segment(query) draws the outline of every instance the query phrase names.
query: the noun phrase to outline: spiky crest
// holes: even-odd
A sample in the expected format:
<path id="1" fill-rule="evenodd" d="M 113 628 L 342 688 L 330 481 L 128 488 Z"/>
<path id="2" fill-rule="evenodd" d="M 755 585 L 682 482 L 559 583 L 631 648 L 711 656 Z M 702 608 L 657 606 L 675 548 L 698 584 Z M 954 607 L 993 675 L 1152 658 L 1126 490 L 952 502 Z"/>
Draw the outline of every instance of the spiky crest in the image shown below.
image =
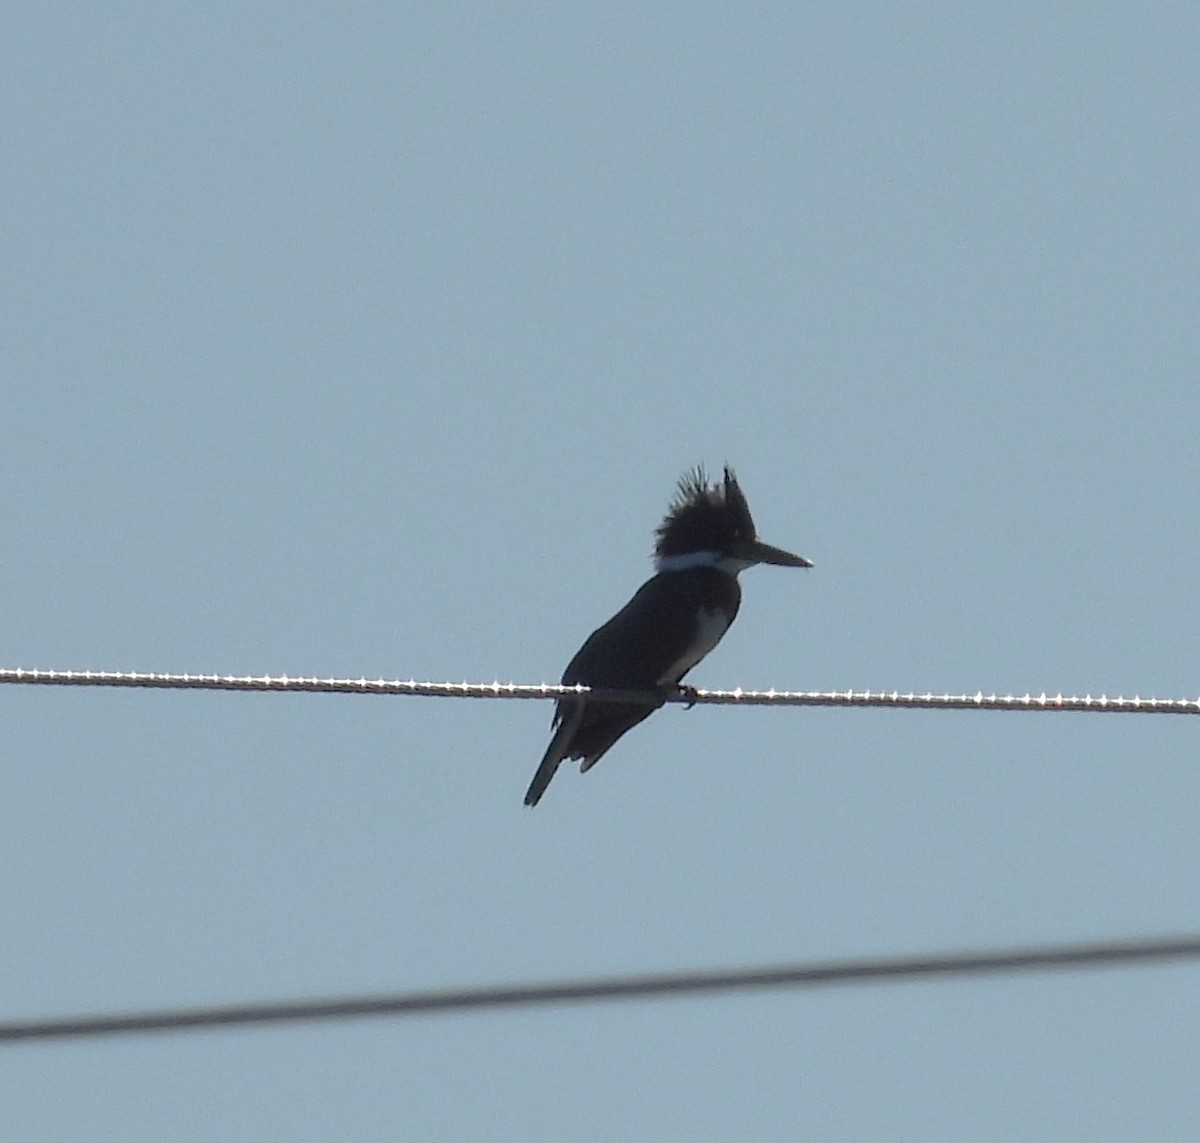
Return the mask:
<path id="1" fill-rule="evenodd" d="M 702 551 L 708 551 L 720 554 L 730 551 L 735 540 L 753 540 L 756 535 L 754 523 L 746 500 L 732 468 L 725 466 L 723 483 L 710 483 L 704 465 L 698 465 L 680 478 L 675 496 L 662 523 L 656 530 L 655 559 Z"/>

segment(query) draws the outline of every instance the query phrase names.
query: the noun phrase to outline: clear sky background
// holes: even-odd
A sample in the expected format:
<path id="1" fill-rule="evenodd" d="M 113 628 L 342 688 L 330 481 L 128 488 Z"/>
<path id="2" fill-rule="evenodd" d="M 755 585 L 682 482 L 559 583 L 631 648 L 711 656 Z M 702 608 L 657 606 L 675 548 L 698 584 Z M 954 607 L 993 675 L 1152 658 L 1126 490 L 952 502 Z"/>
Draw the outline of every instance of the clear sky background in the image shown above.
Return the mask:
<path id="1" fill-rule="evenodd" d="M 684 468 L 735 464 L 765 539 L 814 559 L 813 571 L 747 571 L 739 622 L 690 680 L 703 686 L 1200 695 L 1196 607 L 1200 332 L 1200 18 L 1193 3 L 1019 3 L 1000 5 L 9 4 L 0 18 L 0 122 L 3 126 L 0 662 L 7 666 L 555 681 L 579 643 L 649 575 L 651 535 Z M 1189 932 L 1200 926 L 1200 720 L 1166 717 L 670 707 L 630 734 L 586 777 L 565 766 L 536 811 L 520 802 L 547 739 L 549 703 L 7 688 L 0 695 L 0 1019 Z M 6 1047 L 0 1054 L 0 1138 L 25 1141 L 616 1140 L 1194 1140 L 1200 1118 L 1200 967 L 1179 966 Z"/>

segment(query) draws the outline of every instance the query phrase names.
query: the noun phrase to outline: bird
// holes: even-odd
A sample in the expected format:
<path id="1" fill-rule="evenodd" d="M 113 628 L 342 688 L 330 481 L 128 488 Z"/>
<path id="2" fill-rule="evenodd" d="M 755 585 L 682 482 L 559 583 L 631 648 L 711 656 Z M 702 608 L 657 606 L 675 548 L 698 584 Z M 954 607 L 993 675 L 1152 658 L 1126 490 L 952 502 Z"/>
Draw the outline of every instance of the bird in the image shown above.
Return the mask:
<path id="1" fill-rule="evenodd" d="M 561 684 L 646 692 L 650 697 L 643 701 L 613 702 L 591 700 L 585 695 L 560 698 L 550 724 L 554 733 L 524 798 L 525 806 L 536 807 L 563 759 L 581 760 L 581 772 L 587 772 L 623 735 L 680 692 L 682 679 L 717 645 L 738 613 L 741 596 L 738 573 L 757 564 L 811 569 L 812 561 L 759 541 L 747 501 L 732 468 L 724 466 L 723 480 L 710 483 L 702 464 L 685 473 L 655 535 L 654 573 L 618 613 L 591 634 L 568 664 Z"/>

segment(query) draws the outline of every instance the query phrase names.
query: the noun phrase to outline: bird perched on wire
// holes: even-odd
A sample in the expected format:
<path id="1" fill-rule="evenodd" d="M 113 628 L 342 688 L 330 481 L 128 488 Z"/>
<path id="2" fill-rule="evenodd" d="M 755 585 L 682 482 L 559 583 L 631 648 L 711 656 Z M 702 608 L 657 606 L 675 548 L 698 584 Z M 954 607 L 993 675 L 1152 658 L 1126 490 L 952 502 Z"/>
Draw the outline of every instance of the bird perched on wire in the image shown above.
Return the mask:
<path id="1" fill-rule="evenodd" d="M 676 693 L 684 676 L 716 646 L 737 614 L 741 596 L 737 575 L 743 570 L 760 563 L 799 568 L 813 567 L 809 560 L 759 541 L 749 507 L 732 469 L 725 466 L 723 482 L 710 484 L 702 466 L 683 475 L 665 518 L 656 531 L 655 573 L 616 615 L 590 635 L 564 671 L 562 684 L 656 693 L 657 697 L 637 702 L 590 701 L 587 696 L 562 698 L 551 721 L 555 732 L 524 798 L 526 806 L 536 806 L 563 759 L 581 759 L 581 773 L 593 767 L 621 736 L 664 704 L 666 698 Z"/>

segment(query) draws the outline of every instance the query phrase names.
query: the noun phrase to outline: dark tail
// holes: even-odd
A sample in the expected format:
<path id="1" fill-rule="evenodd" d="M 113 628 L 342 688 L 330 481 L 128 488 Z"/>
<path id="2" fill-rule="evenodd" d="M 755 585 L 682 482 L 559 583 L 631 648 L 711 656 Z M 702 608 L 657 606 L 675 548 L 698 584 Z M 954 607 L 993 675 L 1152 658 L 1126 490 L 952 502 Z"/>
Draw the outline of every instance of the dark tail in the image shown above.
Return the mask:
<path id="1" fill-rule="evenodd" d="M 553 778 L 559 765 L 569 752 L 572 741 L 582 720 L 586 704 L 579 701 L 559 725 L 544 755 L 525 795 L 524 804 L 531 807 L 536 806 Z"/>

